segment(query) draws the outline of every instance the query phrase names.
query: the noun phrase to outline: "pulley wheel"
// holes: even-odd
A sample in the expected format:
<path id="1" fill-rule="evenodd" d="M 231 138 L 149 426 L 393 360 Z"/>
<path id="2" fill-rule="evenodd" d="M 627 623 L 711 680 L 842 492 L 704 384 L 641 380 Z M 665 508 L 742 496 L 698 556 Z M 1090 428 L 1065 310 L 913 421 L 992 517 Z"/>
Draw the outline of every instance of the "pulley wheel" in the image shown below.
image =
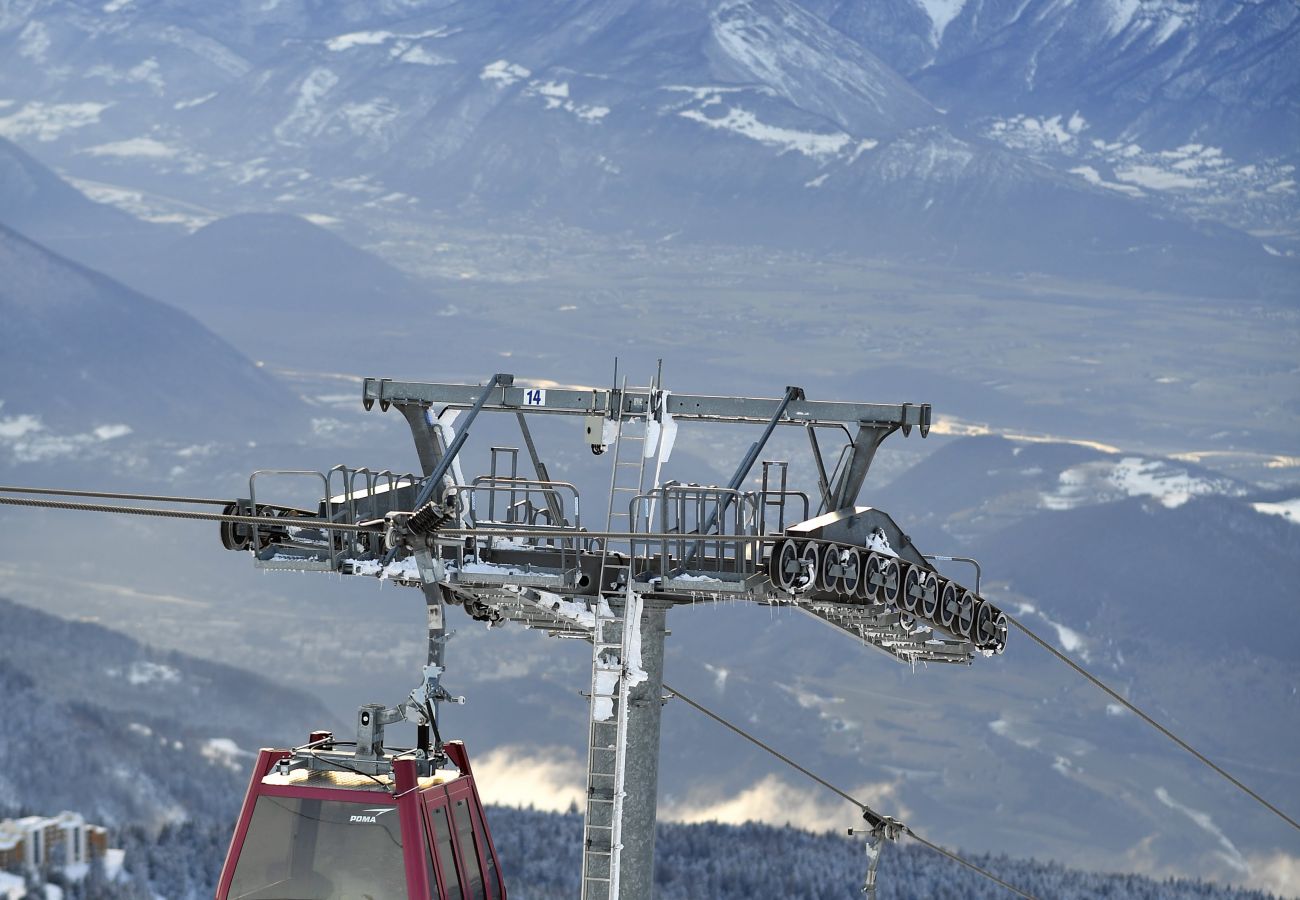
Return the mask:
<path id="1" fill-rule="evenodd" d="M 915 565 L 907 567 L 903 580 L 903 588 L 902 595 L 898 602 L 900 607 L 909 612 L 914 612 L 917 608 L 920 598 L 921 586 L 926 572 Z"/>
<path id="2" fill-rule="evenodd" d="M 220 536 L 223 547 L 228 550 L 238 551 L 247 550 L 251 542 L 250 527 L 242 523 L 226 522 L 220 522 Z M 225 505 L 222 511 L 222 515 L 239 515 L 238 504 L 232 502 Z"/>
<path id="3" fill-rule="evenodd" d="M 893 605 L 898 602 L 902 587 L 900 566 L 898 560 L 891 558 L 882 560 L 881 574 L 884 582 L 881 592 L 882 598 L 886 603 Z"/>
<path id="4" fill-rule="evenodd" d="M 962 592 L 960 586 L 953 582 L 944 583 L 940 596 L 940 602 L 937 617 L 934 621 L 946 630 L 951 630 L 958 610 L 960 597 Z"/>
<path id="5" fill-rule="evenodd" d="M 980 599 L 976 611 L 974 628 L 972 639 L 976 646 L 982 649 L 987 649 L 991 647 L 995 634 L 995 608 L 988 602 Z"/>
<path id="6" fill-rule="evenodd" d="M 798 581 L 802 567 L 799 558 L 799 547 L 794 541 L 782 539 L 774 549 L 769 564 L 769 576 L 777 587 L 782 591 L 793 592 Z"/>
<path id="7" fill-rule="evenodd" d="M 807 591 L 813 587 L 818 577 L 821 554 L 819 544 L 811 541 L 804 544 L 800 550 L 800 563 L 801 571 L 796 578 L 794 590 L 800 592 Z"/>
<path id="8" fill-rule="evenodd" d="M 940 598 L 940 580 L 935 573 L 929 572 L 922 585 L 923 593 L 919 607 L 920 616 L 933 622 L 938 609 Z"/>
<path id="9" fill-rule="evenodd" d="M 862 576 L 859 582 L 857 593 L 860 598 L 873 602 L 879 602 L 882 592 L 881 583 L 884 558 L 875 552 L 867 551 Z"/>
<path id="10" fill-rule="evenodd" d="M 842 575 L 841 556 L 841 548 L 836 544 L 826 544 L 819 547 L 821 554 L 820 565 L 817 569 L 818 574 L 816 585 L 818 589 L 831 592 L 836 592 Z"/>
<path id="11" fill-rule="evenodd" d="M 1008 635 L 1008 621 L 1006 616 L 1002 611 L 997 611 L 994 617 L 994 637 L 988 649 L 992 649 L 994 652 L 999 654 L 1003 652 L 1006 646 Z"/>
<path id="12" fill-rule="evenodd" d="M 848 547 L 842 549 L 841 563 L 842 573 L 839 590 L 842 594 L 849 598 L 857 596 L 859 585 L 862 579 L 862 553 L 855 547 Z"/>
<path id="13" fill-rule="evenodd" d="M 960 637 L 972 638 L 979 599 L 973 593 L 966 591 L 960 596 L 955 626 Z"/>

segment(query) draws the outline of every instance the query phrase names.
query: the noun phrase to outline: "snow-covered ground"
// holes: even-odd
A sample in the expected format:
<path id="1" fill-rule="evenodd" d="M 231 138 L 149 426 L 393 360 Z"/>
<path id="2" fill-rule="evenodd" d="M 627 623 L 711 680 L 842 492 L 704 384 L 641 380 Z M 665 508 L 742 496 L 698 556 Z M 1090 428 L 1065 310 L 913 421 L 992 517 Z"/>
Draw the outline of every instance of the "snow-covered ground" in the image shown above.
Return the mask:
<path id="1" fill-rule="evenodd" d="M 1166 507 L 1176 508 L 1195 496 L 1221 495 L 1241 496 L 1246 490 L 1230 479 L 1194 476 L 1187 469 L 1164 460 L 1125 456 L 1114 460 L 1108 459 L 1089 462 L 1067 469 L 1060 474 L 1057 489 L 1040 494 L 1040 506 L 1050 510 L 1062 510 L 1129 497 L 1145 496 L 1157 499 Z"/>

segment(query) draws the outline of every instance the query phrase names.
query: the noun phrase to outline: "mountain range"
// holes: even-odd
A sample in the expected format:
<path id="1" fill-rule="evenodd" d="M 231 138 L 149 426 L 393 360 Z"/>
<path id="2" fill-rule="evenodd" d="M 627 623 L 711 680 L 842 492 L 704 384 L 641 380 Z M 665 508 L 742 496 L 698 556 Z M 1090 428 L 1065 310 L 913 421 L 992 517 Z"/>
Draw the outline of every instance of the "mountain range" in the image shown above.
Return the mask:
<path id="1" fill-rule="evenodd" d="M 1083 4 L 897 1 L 870 8 L 816 0 L 713 0 L 667 4 L 612 0 L 545 5 L 397 3 L 352 10 L 293 2 L 195 11 L 180 3 L 124 2 L 98 7 L 48 0 L 11 10 L 0 24 L 5 92 L 0 134 L 39 145 L 43 155 L 107 198 L 121 185 L 135 193 L 118 199 L 150 218 L 197 223 L 251 208 L 334 216 L 376 245 L 409 238 L 412 226 L 541 228 L 558 221 L 604 234 L 769 245 L 997 271 L 1043 271 L 1223 294 L 1288 294 L 1293 286 L 1295 90 L 1296 9 L 1284 0 L 1254 4 L 1092 0 Z"/>

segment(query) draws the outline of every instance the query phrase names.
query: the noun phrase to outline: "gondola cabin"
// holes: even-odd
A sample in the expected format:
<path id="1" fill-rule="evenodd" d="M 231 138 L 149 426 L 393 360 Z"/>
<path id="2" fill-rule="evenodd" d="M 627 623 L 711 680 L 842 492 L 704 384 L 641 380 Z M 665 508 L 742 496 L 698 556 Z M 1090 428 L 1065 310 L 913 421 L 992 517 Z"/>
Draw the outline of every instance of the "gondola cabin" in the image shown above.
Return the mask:
<path id="1" fill-rule="evenodd" d="M 505 900 L 506 892 L 467 754 L 461 742 L 447 742 L 438 756 L 370 753 L 337 749 L 330 734 L 315 733 L 306 747 L 289 750 L 264 749 L 259 753 L 216 891 L 216 900 Z"/>

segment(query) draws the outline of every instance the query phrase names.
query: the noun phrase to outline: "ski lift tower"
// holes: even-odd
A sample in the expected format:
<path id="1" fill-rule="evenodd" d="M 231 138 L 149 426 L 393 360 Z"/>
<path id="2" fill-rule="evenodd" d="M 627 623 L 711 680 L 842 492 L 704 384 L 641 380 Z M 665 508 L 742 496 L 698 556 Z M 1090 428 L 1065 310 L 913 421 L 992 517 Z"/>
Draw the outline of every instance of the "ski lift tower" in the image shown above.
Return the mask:
<path id="1" fill-rule="evenodd" d="M 379 577 L 423 590 L 428 612 L 429 665 L 444 665 L 445 607 L 458 605 L 477 620 L 512 621 L 557 637 L 591 641 L 592 649 L 582 881 L 583 900 L 649 900 L 652 889 L 666 614 L 674 605 L 720 599 L 792 606 L 905 663 L 969 664 L 976 655 L 1001 653 L 1007 641 L 1007 618 L 979 594 L 978 569 L 973 590 L 941 574 L 885 511 L 855 504 L 877 449 L 893 433 L 928 435 L 930 406 L 813 400 L 793 386 L 777 398 L 678 394 L 664 389 L 659 373 L 646 386 L 629 386 L 625 378 L 604 389 L 559 389 L 519 383 L 509 374 L 496 374 L 484 385 L 425 383 L 366 378 L 361 392 L 365 409 L 397 410 L 410 426 L 420 464 L 419 475 L 338 466 L 327 472 L 259 471 L 250 478 L 248 496 L 227 505 L 228 514 L 259 518 L 257 523 L 223 522 L 222 542 L 230 550 L 250 551 L 258 567 Z M 529 420 L 542 415 L 576 417 L 582 440 L 608 466 L 608 495 L 597 530 L 581 517 L 580 491 L 573 483 L 553 479 L 530 431 Z M 751 424 L 759 431 L 725 486 L 660 480 L 680 425 Z M 517 419 L 522 448 L 492 447 L 488 472 L 466 478 L 460 455 L 479 414 L 503 414 Z M 805 430 L 818 481 L 803 490 L 790 484 L 788 462 L 761 459 L 777 427 Z M 282 476 L 312 479 L 323 495 L 316 510 L 277 505 L 268 498 L 269 486 Z M 829 468 L 821 446 L 828 441 L 840 450 Z M 521 448 L 532 468 L 531 478 L 519 473 Z"/>

